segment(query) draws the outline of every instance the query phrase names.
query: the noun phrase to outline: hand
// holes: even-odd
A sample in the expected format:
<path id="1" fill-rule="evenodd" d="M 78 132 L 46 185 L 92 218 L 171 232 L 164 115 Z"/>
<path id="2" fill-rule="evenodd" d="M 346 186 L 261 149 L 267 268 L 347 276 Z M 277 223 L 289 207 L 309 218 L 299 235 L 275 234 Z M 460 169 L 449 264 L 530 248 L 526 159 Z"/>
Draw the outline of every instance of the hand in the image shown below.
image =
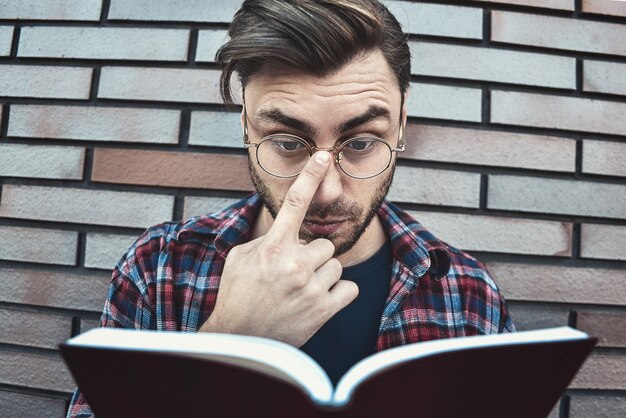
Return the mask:
<path id="1" fill-rule="evenodd" d="M 283 204 L 272 226 L 265 235 L 247 243 L 234 247 L 227 257 L 214 310 L 208 320 L 201 326 L 200 331 L 233 333 L 266 337 L 282 341 L 297 347 L 302 346 L 320 327 L 358 295 L 358 286 L 353 282 L 340 279 L 342 267 L 339 261 L 333 257 L 335 249 L 331 241 L 322 238 L 303 244 L 299 238 L 299 230 L 312 199 L 330 164 L 330 153 L 321 150 L 310 159 L 288 191 Z"/>

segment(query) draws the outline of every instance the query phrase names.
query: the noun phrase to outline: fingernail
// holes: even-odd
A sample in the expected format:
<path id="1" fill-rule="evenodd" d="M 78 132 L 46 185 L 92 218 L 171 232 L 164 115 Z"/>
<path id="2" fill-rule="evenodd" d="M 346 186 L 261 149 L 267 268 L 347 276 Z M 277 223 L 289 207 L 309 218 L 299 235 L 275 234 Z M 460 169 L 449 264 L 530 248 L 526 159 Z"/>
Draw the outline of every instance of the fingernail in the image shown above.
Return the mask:
<path id="1" fill-rule="evenodd" d="M 318 151 L 315 155 L 315 157 L 316 161 L 322 164 L 326 164 L 329 160 L 330 157 L 328 152 L 324 151 Z"/>

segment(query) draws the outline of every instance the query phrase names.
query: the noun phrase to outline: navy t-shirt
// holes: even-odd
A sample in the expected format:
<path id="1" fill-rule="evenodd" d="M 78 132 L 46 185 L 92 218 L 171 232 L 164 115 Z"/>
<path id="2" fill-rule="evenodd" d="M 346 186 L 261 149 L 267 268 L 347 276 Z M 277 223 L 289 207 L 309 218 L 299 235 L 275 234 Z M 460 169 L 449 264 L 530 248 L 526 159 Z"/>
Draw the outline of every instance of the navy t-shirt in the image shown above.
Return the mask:
<path id="1" fill-rule="evenodd" d="M 317 361 L 328 374 L 332 382 L 336 384 L 346 371 L 358 361 L 376 352 L 376 344 L 380 322 L 385 302 L 388 297 L 391 265 L 391 245 L 387 242 L 378 252 L 364 262 L 343 269 L 342 279 L 354 281 L 359 286 L 359 295 L 352 303 L 340 311 L 318 330 L 318 332 L 300 348 Z"/>

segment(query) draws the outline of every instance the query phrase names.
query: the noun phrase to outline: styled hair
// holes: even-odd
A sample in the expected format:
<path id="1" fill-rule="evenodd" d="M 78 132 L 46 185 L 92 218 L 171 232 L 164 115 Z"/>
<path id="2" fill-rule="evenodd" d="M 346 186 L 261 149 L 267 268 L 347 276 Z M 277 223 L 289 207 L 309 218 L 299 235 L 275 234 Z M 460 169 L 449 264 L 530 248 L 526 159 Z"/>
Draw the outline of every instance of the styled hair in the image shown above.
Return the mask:
<path id="1" fill-rule="evenodd" d="M 408 90 L 410 78 L 410 54 L 407 39 L 395 17 L 378 0 L 246 0 L 234 17 L 229 30 L 230 39 L 217 51 L 216 60 L 221 66 L 220 92 L 225 103 L 232 104 L 231 81 L 233 73 L 237 74 L 244 90 L 248 79 L 260 70 L 265 64 L 275 64 L 316 76 L 322 77 L 331 74 L 362 54 L 380 50 L 397 78 L 401 94 Z"/>

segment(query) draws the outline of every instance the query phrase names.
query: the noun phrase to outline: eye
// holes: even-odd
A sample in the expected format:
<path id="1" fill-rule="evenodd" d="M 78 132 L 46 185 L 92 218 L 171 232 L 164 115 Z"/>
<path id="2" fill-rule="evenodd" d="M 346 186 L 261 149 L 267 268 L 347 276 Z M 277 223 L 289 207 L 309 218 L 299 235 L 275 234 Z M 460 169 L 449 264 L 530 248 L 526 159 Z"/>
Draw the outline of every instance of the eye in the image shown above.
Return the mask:
<path id="1" fill-rule="evenodd" d="M 308 150 L 304 143 L 295 139 L 286 137 L 279 137 L 273 139 L 270 141 L 275 151 L 284 154 L 291 154 L 300 152 Z"/>
<path id="2" fill-rule="evenodd" d="M 374 149 L 379 141 L 375 139 L 371 138 L 359 138 L 348 141 L 344 146 L 343 150 L 354 153 L 365 153 L 370 151 Z"/>

